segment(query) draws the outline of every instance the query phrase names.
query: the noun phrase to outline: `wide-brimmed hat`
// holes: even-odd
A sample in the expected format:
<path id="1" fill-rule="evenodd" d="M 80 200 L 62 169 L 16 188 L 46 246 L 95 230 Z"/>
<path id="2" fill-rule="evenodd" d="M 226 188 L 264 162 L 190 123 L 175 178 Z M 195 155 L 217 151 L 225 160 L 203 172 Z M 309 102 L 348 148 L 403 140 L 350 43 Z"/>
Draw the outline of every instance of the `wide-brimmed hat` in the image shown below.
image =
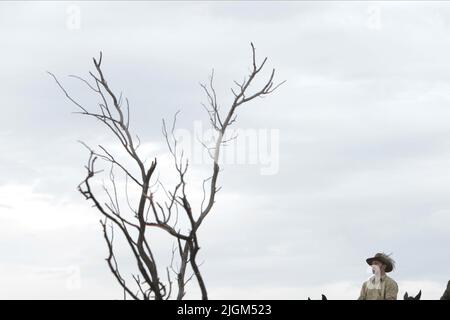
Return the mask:
<path id="1" fill-rule="evenodd" d="M 395 265 L 395 261 L 388 255 L 384 253 L 378 253 L 373 257 L 367 258 L 366 261 L 371 266 L 374 261 L 378 261 L 386 265 L 385 273 L 390 272 L 394 269 Z"/>

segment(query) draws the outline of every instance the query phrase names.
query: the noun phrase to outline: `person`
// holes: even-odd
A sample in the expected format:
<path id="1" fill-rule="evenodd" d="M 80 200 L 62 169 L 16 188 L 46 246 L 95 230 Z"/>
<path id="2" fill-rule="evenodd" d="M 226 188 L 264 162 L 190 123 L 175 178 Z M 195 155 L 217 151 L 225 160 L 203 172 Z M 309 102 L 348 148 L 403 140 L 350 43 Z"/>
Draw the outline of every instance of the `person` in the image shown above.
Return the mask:
<path id="1" fill-rule="evenodd" d="M 443 295 L 440 299 L 441 300 L 450 300 L 450 280 L 447 285 L 447 287 Z"/>
<path id="2" fill-rule="evenodd" d="M 372 273 L 374 274 L 370 279 L 363 283 L 361 291 L 358 300 L 397 300 L 398 290 L 398 286 L 395 280 L 385 274 L 394 270 L 395 266 L 395 262 L 389 255 L 382 253 L 378 253 L 373 257 L 367 258 L 366 261 L 372 268 Z"/>

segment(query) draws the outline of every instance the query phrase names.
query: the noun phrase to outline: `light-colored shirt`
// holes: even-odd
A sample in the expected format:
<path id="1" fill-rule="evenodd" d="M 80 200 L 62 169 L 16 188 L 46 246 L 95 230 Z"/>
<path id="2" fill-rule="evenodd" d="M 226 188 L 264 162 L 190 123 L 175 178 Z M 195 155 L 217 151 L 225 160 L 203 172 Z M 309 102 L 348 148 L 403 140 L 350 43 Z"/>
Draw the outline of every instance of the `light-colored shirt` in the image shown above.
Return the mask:
<path id="1" fill-rule="evenodd" d="M 386 275 L 381 276 L 383 277 L 377 279 L 374 275 L 367 281 L 363 284 L 360 295 L 358 300 L 397 300 L 398 290 L 398 286 L 396 282 L 391 278 Z"/>

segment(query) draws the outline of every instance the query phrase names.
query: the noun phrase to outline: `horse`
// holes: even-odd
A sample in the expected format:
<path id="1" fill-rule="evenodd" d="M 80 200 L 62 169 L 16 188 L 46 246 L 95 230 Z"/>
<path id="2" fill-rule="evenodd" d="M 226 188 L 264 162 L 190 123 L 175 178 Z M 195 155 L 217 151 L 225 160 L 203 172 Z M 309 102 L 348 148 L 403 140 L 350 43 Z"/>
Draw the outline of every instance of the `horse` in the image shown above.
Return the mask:
<path id="1" fill-rule="evenodd" d="M 320 300 L 326 301 L 324 300 L 328 300 L 326 296 L 323 294 L 322 295 L 322 299 Z M 309 298 L 308 296 L 308 300 L 311 300 L 310 296 Z"/>
<path id="2" fill-rule="evenodd" d="M 450 300 L 450 281 L 448 281 L 447 287 L 444 293 L 440 299 L 441 300 Z"/>
<path id="3" fill-rule="evenodd" d="M 409 296 L 407 292 L 405 292 L 404 296 L 404 300 L 420 300 L 421 296 L 421 289 L 418 294 L 414 297 L 413 296 Z"/>

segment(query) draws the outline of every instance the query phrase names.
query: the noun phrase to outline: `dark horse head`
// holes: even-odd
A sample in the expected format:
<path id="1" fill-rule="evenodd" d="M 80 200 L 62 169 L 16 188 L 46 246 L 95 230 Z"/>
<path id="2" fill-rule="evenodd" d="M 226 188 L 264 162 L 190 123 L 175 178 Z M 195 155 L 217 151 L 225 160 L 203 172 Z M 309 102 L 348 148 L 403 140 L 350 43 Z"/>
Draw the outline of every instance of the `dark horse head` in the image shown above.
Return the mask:
<path id="1" fill-rule="evenodd" d="M 418 294 L 414 297 L 412 296 L 408 296 L 408 294 L 406 291 L 404 295 L 404 300 L 420 300 L 421 296 L 421 289 Z"/>
<path id="2" fill-rule="evenodd" d="M 323 294 L 322 295 L 322 299 L 320 300 L 328 300 L 326 296 Z M 308 296 L 308 300 L 311 300 L 310 296 L 309 298 Z"/>

